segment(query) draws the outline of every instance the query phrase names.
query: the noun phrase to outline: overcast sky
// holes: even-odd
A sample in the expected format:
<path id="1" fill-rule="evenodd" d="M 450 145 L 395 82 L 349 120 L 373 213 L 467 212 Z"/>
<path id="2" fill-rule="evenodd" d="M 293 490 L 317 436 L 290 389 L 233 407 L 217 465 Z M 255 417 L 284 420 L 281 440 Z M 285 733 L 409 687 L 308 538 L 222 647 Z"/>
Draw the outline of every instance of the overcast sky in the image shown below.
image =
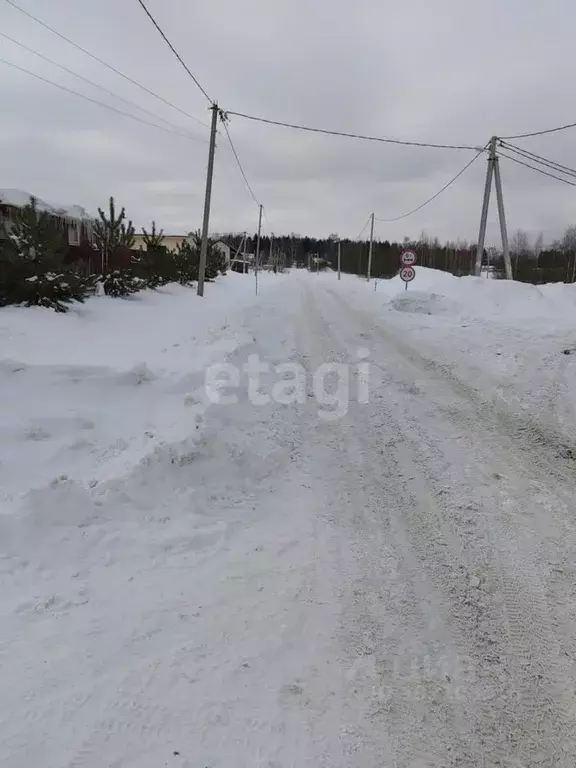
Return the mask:
<path id="1" fill-rule="evenodd" d="M 331 129 L 420 141 L 484 145 L 492 134 L 509 135 L 576 121 L 573 37 L 576 13 L 573 0 L 403 0 L 147 0 L 150 9 L 207 91 L 225 109 Z M 209 130 L 153 98 L 84 55 L 0 0 L 0 31 L 150 111 L 198 140 L 162 132 L 86 102 L 0 63 L 0 188 L 21 188 L 51 202 L 81 205 L 93 212 L 113 194 L 139 228 L 154 219 L 167 233 L 176 234 L 201 227 Z M 270 230 L 324 236 L 356 237 L 371 211 L 383 219 L 398 216 L 420 204 L 451 178 L 472 157 L 470 152 L 393 146 L 303 133 L 233 117 L 229 127 L 251 185 L 265 207 Z M 112 65 L 208 124 L 208 102 L 181 68 L 135 0 L 16 0 L 21 6 Z M 576 223 L 576 189 L 501 160 L 509 229 L 524 228 L 534 237 L 542 230 L 547 242 L 560 235 L 566 225 Z M 417 235 L 423 230 L 442 239 L 476 239 L 486 163 L 482 157 L 436 202 L 401 222 L 377 225 L 377 237 L 393 239 Z M 258 212 L 244 185 L 224 136 L 218 138 L 211 223 L 213 231 L 255 231 Z M 118 101 L 0 37 L 0 57 L 63 85 L 152 121 L 150 116 Z M 575 168 L 576 134 L 575 130 L 519 141 L 524 147 Z M 498 243 L 495 199 L 490 212 L 489 241 Z"/>

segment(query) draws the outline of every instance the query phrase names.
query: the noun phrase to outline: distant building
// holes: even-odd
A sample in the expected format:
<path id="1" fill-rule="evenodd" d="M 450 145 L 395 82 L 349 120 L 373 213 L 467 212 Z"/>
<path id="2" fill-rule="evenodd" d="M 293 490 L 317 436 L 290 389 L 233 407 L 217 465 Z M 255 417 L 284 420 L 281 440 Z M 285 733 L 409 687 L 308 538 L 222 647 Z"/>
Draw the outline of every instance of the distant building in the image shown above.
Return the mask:
<path id="1" fill-rule="evenodd" d="M 180 234 L 182 235 L 163 235 L 162 241 L 162 245 L 166 247 L 169 251 L 176 251 L 179 246 L 186 242 L 192 243 L 192 237 L 189 235 Z M 139 250 L 146 250 L 146 247 L 143 234 L 134 234 L 134 249 Z"/>

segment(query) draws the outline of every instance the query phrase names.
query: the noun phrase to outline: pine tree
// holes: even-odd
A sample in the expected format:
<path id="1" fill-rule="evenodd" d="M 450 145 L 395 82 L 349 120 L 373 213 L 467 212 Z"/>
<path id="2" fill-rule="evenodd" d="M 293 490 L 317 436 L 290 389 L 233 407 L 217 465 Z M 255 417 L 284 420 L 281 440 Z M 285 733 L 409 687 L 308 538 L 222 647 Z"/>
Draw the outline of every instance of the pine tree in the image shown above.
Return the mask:
<path id="1" fill-rule="evenodd" d="M 29 306 L 37 305 L 51 308 L 58 312 L 66 312 L 69 304 L 75 301 L 83 302 L 88 293 L 88 287 L 85 280 L 74 270 L 63 265 L 64 238 L 53 217 L 46 213 L 38 211 L 36 199 L 31 197 L 29 204 L 17 209 L 9 231 L 4 227 L 7 245 L 2 266 L 3 277 L 0 286 L 0 304 L 23 303 Z"/>
<path id="2" fill-rule="evenodd" d="M 206 260 L 205 279 L 212 282 L 219 274 L 226 274 L 227 268 L 225 256 L 213 240 L 208 239 Z M 193 240 L 192 247 L 196 255 L 197 262 L 199 263 L 202 239 L 200 230 L 188 234 Z"/>
<path id="3" fill-rule="evenodd" d="M 173 255 L 173 257 L 177 281 L 182 285 L 187 285 L 198 279 L 198 270 L 199 264 L 198 257 L 198 253 L 194 247 L 185 239 L 182 243 L 178 244 L 177 248 Z"/>
<path id="4" fill-rule="evenodd" d="M 108 216 L 98 207 L 98 212 L 101 219 L 94 224 L 94 239 L 102 257 L 102 272 L 105 273 L 112 265 L 113 256 L 119 248 L 131 249 L 134 245 L 134 229 L 132 221 L 125 222 L 125 207 L 121 209 L 120 214 L 116 216 L 114 197 L 110 197 L 109 204 L 109 212 Z"/>
<path id="5" fill-rule="evenodd" d="M 151 231 L 147 233 L 146 228 L 142 228 L 143 238 L 146 250 L 141 251 L 139 255 L 133 259 L 138 273 L 142 276 L 148 287 L 155 288 L 176 279 L 174 261 L 164 243 L 163 230 L 156 232 L 156 225 L 153 220 Z"/>
<path id="6" fill-rule="evenodd" d="M 105 294 L 114 298 L 125 298 L 143 289 L 147 284 L 139 278 L 134 276 L 130 270 L 122 270 L 118 269 L 106 273 L 100 280 L 102 286 Z"/>

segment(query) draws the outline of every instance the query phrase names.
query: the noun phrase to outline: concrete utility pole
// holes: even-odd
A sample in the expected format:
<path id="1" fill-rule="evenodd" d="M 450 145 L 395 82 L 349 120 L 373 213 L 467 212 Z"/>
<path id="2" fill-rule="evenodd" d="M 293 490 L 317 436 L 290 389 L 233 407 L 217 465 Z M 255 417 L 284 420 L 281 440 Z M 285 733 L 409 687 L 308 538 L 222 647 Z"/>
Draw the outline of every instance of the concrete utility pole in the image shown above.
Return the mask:
<path id="1" fill-rule="evenodd" d="M 263 207 L 260 203 L 259 208 L 259 216 L 258 231 L 256 247 L 255 260 L 255 290 L 257 296 L 258 294 L 258 273 L 260 253 L 261 232 L 261 228 L 263 209 Z"/>
<path id="2" fill-rule="evenodd" d="M 513 279 L 512 267 L 511 263 L 507 230 L 504 205 L 499 160 L 496 153 L 493 160 L 494 166 L 494 173 L 496 189 L 499 218 L 504 260 L 506 279 L 510 280 Z"/>
<path id="3" fill-rule="evenodd" d="M 475 271 L 476 276 L 480 276 L 481 272 L 490 199 L 493 175 L 495 178 L 497 200 L 504 261 L 505 267 L 506 279 L 513 279 L 510 256 L 506 222 L 499 162 L 497 154 L 497 137 L 493 136 L 490 141 L 490 146 L 480 226 L 476 258 Z"/>
<path id="4" fill-rule="evenodd" d="M 475 269 L 475 275 L 480 277 L 481 273 L 482 261 L 484 250 L 487 221 L 492 183 L 493 172 L 494 168 L 494 158 L 496 154 L 496 145 L 497 137 L 493 136 L 490 142 L 490 152 L 488 160 L 484 194 L 482 209 L 480 226 L 477 249 Z"/>
<path id="5" fill-rule="evenodd" d="M 337 264 L 338 280 L 341 280 L 341 241 L 338 241 L 338 247 Z"/>
<path id="6" fill-rule="evenodd" d="M 217 123 L 219 111 L 217 103 L 213 103 L 211 108 L 212 115 L 207 174 L 205 196 L 201 248 L 199 263 L 199 269 L 197 295 L 204 296 L 204 288 L 208 241 L 211 198 L 213 176 Z"/>
<path id="7" fill-rule="evenodd" d="M 368 259 L 367 276 L 367 280 L 370 281 L 371 277 L 372 258 L 373 248 L 374 223 L 374 212 L 371 215 L 371 221 L 370 238 Z"/>

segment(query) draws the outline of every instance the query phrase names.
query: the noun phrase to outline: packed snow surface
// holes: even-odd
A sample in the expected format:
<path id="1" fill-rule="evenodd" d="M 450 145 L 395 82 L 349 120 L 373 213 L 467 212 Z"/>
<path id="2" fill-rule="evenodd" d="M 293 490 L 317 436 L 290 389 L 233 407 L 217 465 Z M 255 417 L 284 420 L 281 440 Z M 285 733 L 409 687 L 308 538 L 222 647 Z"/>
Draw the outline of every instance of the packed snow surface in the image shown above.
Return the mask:
<path id="1" fill-rule="evenodd" d="M 563 285 L 533 286 L 449 275 L 420 268 L 407 292 L 399 279 L 375 283 L 332 273 L 262 274 L 257 298 L 252 276 L 231 274 L 208 286 L 202 300 L 192 290 L 173 285 L 126 300 L 97 297 L 61 316 L 44 309 L 0 308 L 0 765 L 6 768 L 490 768 L 572 768 L 576 763 L 576 377 L 576 287 Z M 264 369 L 255 385 L 245 371 L 257 359 Z"/>

